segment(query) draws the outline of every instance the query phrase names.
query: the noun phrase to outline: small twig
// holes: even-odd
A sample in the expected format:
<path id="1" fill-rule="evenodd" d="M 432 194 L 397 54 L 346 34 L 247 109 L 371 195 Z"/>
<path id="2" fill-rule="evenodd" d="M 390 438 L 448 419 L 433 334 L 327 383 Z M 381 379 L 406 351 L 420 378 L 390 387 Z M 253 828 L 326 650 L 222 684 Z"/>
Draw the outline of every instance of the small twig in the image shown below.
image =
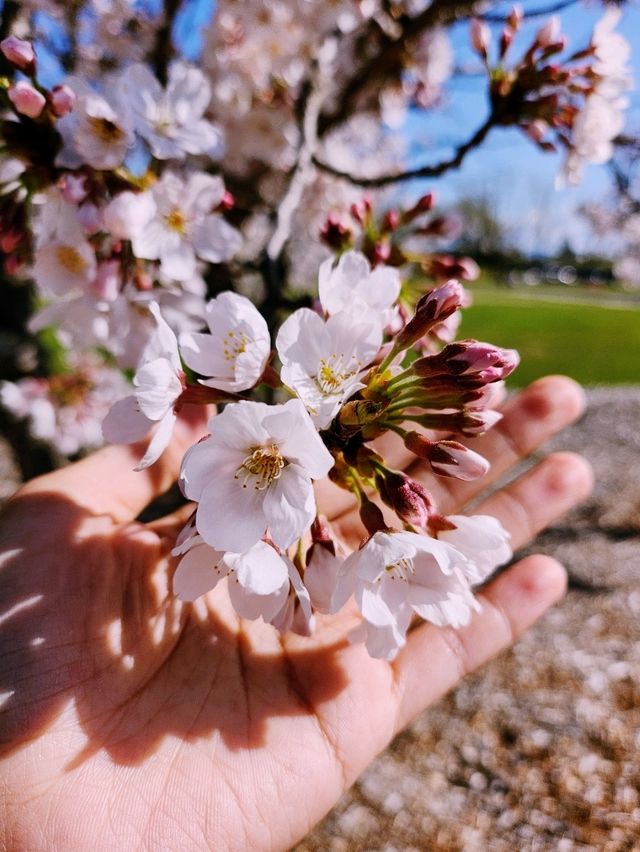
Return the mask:
<path id="1" fill-rule="evenodd" d="M 416 178 L 433 178 L 438 177 L 450 170 L 460 167 L 468 152 L 482 143 L 491 129 L 497 122 L 496 113 L 492 112 L 486 120 L 467 141 L 459 146 L 451 158 L 432 165 L 425 165 L 394 174 L 388 174 L 375 177 L 358 177 L 336 168 L 314 157 L 313 162 L 318 168 L 332 175 L 349 181 L 355 185 L 370 188 L 378 188 Z"/>
<path id="2" fill-rule="evenodd" d="M 579 0 L 558 0 L 558 2 L 548 5 L 534 8 L 524 12 L 524 18 L 527 19 L 538 17 L 542 17 L 556 13 L 576 4 Z M 482 13 L 476 16 L 489 23 L 505 23 L 508 16 L 495 13 Z"/>

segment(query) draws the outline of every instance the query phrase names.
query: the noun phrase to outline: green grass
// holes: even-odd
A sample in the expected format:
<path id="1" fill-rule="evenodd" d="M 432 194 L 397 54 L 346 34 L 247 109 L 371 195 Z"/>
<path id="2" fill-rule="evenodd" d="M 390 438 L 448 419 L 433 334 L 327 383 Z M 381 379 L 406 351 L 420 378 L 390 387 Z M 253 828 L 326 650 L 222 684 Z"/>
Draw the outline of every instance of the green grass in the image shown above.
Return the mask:
<path id="1" fill-rule="evenodd" d="M 594 297 L 583 300 L 572 298 L 563 300 L 546 297 L 541 293 L 534 296 L 495 289 L 480 289 L 474 292 L 474 306 L 465 311 L 459 337 L 471 337 L 519 350 L 523 361 L 510 381 L 511 386 L 524 386 L 536 378 L 549 373 L 563 373 L 586 385 L 607 384 L 640 384 L 640 305 L 631 303 L 627 306 Z"/>

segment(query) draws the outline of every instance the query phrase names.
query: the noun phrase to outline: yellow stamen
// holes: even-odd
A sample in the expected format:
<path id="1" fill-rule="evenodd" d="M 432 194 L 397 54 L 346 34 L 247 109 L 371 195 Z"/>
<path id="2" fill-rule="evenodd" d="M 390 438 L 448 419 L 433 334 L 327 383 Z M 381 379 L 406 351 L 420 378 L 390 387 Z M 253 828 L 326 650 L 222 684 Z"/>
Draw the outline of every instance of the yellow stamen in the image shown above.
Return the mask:
<path id="1" fill-rule="evenodd" d="M 267 446 L 255 448 L 244 460 L 235 475 L 236 480 L 242 478 L 242 486 L 246 488 L 250 479 L 255 479 L 254 486 L 255 490 L 265 490 L 276 480 L 281 476 L 286 463 L 275 443 Z"/>
<path id="2" fill-rule="evenodd" d="M 71 246 L 67 245 L 60 245 L 56 250 L 56 256 L 58 263 L 73 275 L 80 275 L 87 269 L 87 263 L 77 250 Z"/>
<path id="3" fill-rule="evenodd" d="M 164 217 L 164 220 L 168 228 L 182 235 L 186 233 L 187 220 L 183 212 L 176 206 L 171 209 Z"/>
<path id="4" fill-rule="evenodd" d="M 102 142 L 112 144 L 120 141 L 125 135 L 123 130 L 116 124 L 108 119 L 101 117 L 89 117 L 88 122 L 93 132 Z"/>

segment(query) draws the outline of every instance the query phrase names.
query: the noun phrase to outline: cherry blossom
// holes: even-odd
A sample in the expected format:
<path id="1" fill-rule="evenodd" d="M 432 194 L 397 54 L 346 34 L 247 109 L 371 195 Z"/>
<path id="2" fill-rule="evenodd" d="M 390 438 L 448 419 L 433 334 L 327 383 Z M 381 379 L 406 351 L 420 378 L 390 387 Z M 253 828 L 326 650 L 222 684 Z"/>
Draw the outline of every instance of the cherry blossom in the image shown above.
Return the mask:
<path id="1" fill-rule="evenodd" d="M 376 532 L 362 548 L 347 557 L 340 570 L 332 604 L 334 611 L 340 608 L 352 593 L 364 620 L 365 642 L 370 655 L 392 659 L 405 641 L 405 636 L 412 612 L 439 626 L 459 627 L 468 623 L 473 610 L 480 609 L 469 585 L 486 572 L 491 552 L 486 550 L 487 559 L 480 568 L 460 550 L 448 543 L 410 532 Z M 498 548 L 495 553 L 496 559 L 505 554 Z"/>
<path id="2" fill-rule="evenodd" d="M 456 528 L 443 530 L 438 533 L 438 539 L 452 545 L 467 557 L 466 570 L 468 579 L 474 584 L 482 583 L 497 567 L 507 563 L 512 558 L 512 551 L 509 543 L 510 535 L 495 517 L 486 515 L 465 516 L 461 515 L 451 515 L 446 518 Z"/>
<path id="3" fill-rule="evenodd" d="M 175 404 L 182 392 L 184 379 L 175 335 L 162 317 L 157 303 L 151 303 L 149 308 L 158 325 L 147 345 L 133 381 L 135 392 L 116 403 L 103 422 L 103 433 L 106 440 L 115 443 L 132 443 L 146 436 L 152 428 L 156 427 L 148 448 L 136 469 L 141 470 L 153 464 L 168 446 L 176 419 Z"/>
<path id="4" fill-rule="evenodd" d="M 282 381 L 295 391 L 308 409 L 316 426 L 321 429 L 327 427 L 342 403 L 364 386 L 362 379 L 366 368 L 372 361 L 382 342 L 382 330 L 375 316 L 365 315 L 364 321 L 359 322 L 350 314 L 343 312 L 334 314 L 325 321 L 316 312 L 303 308 L 293 313 L 280 328 L 275 342 L 282 365 Z"/>
<path id="5" fill-rule="evenodd" d="M 154 156 L 160 159 L 184 159 L 186 154 L 205 154 L 217 159 L 222 153 L 222 133 L 217 127 L 202 117 L 211 99 L 210 85 L 201 70 L 182 62 L 175 62 L 170 65 L 167 87 L 164 91 L 148 66 L 139 63 L 129 67 L 125 73 L 123 100 L 132 111 L 135 130 L 147 141 Z"/>
<path id="6" fill-rule="evenodd" d="M 267 323 L 252 303 L 245 297 L 229 291 L 222 293 L 207 304 L 204 314 L 211 334 L 194 333 L 183 333 L 180 338 L 180 349 L 185 363 L 196 372 L 209 378 L 200 379 L 201 384 L 211 387 L 236 392 L 253 387 L 262 375 L 270 355 L 271 345 Z"/>
<path id="7" fill-rule="evenodd" d="M 347 251 L 340 258 L 336 265 L 331 258 L 323 262 L 319 272 L 319 297 L 324 311 L 329 314 L 347 312 L 357 316 L 373 314 L 379 316 L 381 322 L 385 322 L 394 303 L 400 293 L 400 280 L 398 270 L 388 267 L 380 266 L 372 270 L 367 258 L 359 252 Z"/>
<path id="8" fill-rule="evenodd" d="M 137 257 L 152 260 L 159 260 L 162 272 L 170 278 L 181 281 L 191 278 L 196 271 L 196 256 L 215 264 L 229 260 L 238 249 L 241 241 L 240 234 L 218 214 L 212 212 L 223 200 L 225 191 L 223 181 L 219 178 L 200 172 L 192 172 L 185 181 L 174 172 L 166 171 L 153 188 L 152 193 L 156 208 L 155 212 L 142 230 L 132 236 L 133 251 Z"/>
<path id="9" fill-rule="evenodd" d="M 286 548 L 305 532 L 315 515 L 315 501 L 311 480 L 325 477 L 335 461 L 323 443 L 302 403 L 298 400 L 291 400 L 283 405 L 268 405 L 257 402 L 241 402 L 228 405 L 221 414 L 209 421 L 211 435 L 188 451 L 183 461 L 181 472 L 181 486 L 186 498 L 198 501 L 196 528 L 206 542 L 217 549 L 243 553 L 259 540 L 268 528 L 271 537 L 278 546 Z"/>
<path id="10" fill-rule="evenodd" d="M 97 169 L 113 169 L 122 163 L 134 141 L 134 136 L 128 113 L 103 95 L 96 92 L 80 77 L 70 77 L 65 80 L 65 85 L 75 96 L 74 108 L 59 120 L 57 127 L 63 138 L 64 146 L 56 158 L 56 165 L 75 169 L 84 162 Z M 111 89 L 117 91 L 119 84 L 113 79 Z"/>

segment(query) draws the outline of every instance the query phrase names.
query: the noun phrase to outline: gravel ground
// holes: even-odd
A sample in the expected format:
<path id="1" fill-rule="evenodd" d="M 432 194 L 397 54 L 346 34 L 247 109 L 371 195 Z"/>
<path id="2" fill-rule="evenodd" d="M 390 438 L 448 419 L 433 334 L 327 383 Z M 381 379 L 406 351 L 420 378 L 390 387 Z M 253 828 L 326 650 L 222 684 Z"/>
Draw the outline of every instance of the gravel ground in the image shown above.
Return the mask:
<path id="1" fill-rule="evenodd" d="M 640 387 L 590 390 L 588 411 L 582 421 L 545 448 L 580 450 L 595 467 L 597 484 L 592 499 L 539 538 L 534 550 L 552 554 L 568 567 L 572 586 L 565 600 L 507 652 L 418 719 L 377 760 L 312 834 L 296 847 L 296 852 L 386 852 L 420 850 L 455 852 L 570 852 L 640 850 L 640 477 Z"/>
<path id="2" fill-rule="evenodd" d="M 597 483 L 592 499 L 539 538 L 534 548 L 563 560 L 571 575 L 571 588 L 566 599 L 506 653 L 417 720 L 372 766 L 316 829 L 294 852 L 386 852 L 420 850 L 455 852 L 571 852 L 640 850 L 640 580 L 640 479 L 634 472 L 640 471 L 640 388 L 592 389 L 587 413 L 580 423 L 551 443 L 546 449 L 579 449 L 595 467 Z M 0 501 L 10 494 L 19 480 L 5 447 L 0 449 Z"/>

